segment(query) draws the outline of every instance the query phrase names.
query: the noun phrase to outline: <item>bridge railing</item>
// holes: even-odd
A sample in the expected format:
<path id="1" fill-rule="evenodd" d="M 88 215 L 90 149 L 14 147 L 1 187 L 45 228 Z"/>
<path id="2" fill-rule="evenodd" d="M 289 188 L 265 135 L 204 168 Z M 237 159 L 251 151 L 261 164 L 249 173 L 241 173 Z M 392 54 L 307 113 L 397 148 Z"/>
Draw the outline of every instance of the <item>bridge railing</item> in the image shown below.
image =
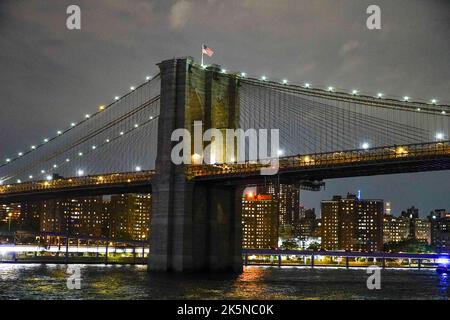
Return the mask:
<path id="1" fill-rule="evenodd" d="M 405 160 L 424 159 L 443 156 L 450 156 L 450 141 L 430 143 L 383 147 L 364 150 L 359 149 L 346 151 L 292 156 L 279 158 L 279 170 L 284 171 L 319 168 L 353 165 L 363 164 L 367 163 L 397 160 Z M 194 179 L 200 177 L 227 176 L 246 174 L 255 174 L 262 168 L 267 168 L 270 166 L 259 163 L 253 163 L 247 162 L 243 164 L 226 164 L 204 165 L 192 165 L 186 168 L 186 172 L 188 179 Z"/>
<path id="2" fill-rule="evenodd" d="M 10 194 L 28 192 L 49 190 L 56 189 L 72 188 L 89 186 L 119 184 L 135 183 L 147 181 L 153 177 L 155 171 L 143 171 L 139 172 L 115 173 L 111 174 L 97 175 L 79 177 L 61 178 L 57 178 L 45 181 L 38 181 L 16 184 L 12 184 L 0 186 L 0 194 Z"/>

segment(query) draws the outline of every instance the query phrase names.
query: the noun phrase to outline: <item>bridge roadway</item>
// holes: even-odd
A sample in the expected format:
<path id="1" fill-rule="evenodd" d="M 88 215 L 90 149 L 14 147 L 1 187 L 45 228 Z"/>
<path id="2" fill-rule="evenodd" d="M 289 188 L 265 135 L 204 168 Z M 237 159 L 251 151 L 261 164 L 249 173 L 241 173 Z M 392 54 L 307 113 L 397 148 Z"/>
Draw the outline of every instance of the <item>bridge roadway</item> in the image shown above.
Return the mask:
<path id="1" fill-rule="evenodd" d="M 320 181 L 324 179 L 412 172 L 444 170 L 450 170 L 450 141 L 443 141 L 430 143 L 376 148 L 364 150 L 356 150 L 284 157 L 279 159 L 279 177 L 292 182 L 303 180 Z M 151 193 L 152 179 L 155 175 L 155 171 L 143 171 L 139 172 L 117 173 L 81 177 L 59 178 L 49 181 L 38 181 L 0 186 L 0 202 L 6 203 L 14 201 L 53 198 L 68 195 L 72 197 L 81 196 L 124 193 Z M 259 183 L 269 176 L 260 176 L 260 170 L 265 165 L 246 163 L 239 164 L 195 165 L 186 166 L 186 179 L 196 182 L 207 182 L 243 185 L 255 183 Z"/>
<path id="2" fill-rule="evenodd" d="M 129 193 L 151 193 L 151 181 L 155 173 L 154 171 L 143 171 L 141 172 L 117 173 L 79 177 L 61 178 L 56 178 L 52 180 L 27 182 L 25 183 L 4 185 L 0 186 L 0 202 L 7 203 L 19 202 L 25 200 L 29 201 L 36 199 L 42 200 L 66 196 L 74 197 L 79 196 L 88 196 L 114 194 Z"/>
<path id="3" fill-rule="evenodd" d="M 450 170 L 450 141 L 383 147 L 364 150 L 360 149 L 346 151 L 293 156 L 280 158 L 278 176 L 286 182 L 294 182 L 302 180 L 319 181 L 326 179 L 362 176 L 429 171 Z M 194 165 L 187 167 L 187 177 L 196 181 L 212 181 L 216 183 L 222 182 L 230 184 L 257 183 L 261 181 L 260 169 L 268 165 L 246 163 L 242 164 Z"/>

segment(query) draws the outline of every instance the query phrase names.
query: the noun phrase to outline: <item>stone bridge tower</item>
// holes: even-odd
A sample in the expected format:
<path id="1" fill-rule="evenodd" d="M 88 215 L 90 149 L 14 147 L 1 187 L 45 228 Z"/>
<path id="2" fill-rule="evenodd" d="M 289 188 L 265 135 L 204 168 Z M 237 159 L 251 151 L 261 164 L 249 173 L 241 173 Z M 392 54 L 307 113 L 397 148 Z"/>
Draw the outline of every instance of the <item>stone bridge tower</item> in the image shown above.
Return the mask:
<path id="1" fill-rule="evenodd" d="M 156 166 L 156 176 L 152 185 L 153 193 L 149 271 L 173 271 L 182 272 L 206 270 L 215 271 L 234 271 L 238 272 L 242 270 L 241 242 L 241 219 L 240 204 L 243 191 L 241 187 L 195 183 L 187 179 L 185 173 L 185 165 L 174 165 L 171 160 L 171 151 L 176 142 L 171 141 L 172 132 L 179 128 L 187 128 L 193 135 L 194 129 L 194 121 L 203 121 L 203 130 L 210 128 L 224 129 L 228 128 L 233 129 L 237 127 L 239 122 L 238 76 L 223 74 L 217 65 L 206 68 L 194 63 L 192 58 L 180 58 L 161 62 L 159 66 L 161 73 L 161 82 L 160 113 L 158 125 L 158 140 Z"/>

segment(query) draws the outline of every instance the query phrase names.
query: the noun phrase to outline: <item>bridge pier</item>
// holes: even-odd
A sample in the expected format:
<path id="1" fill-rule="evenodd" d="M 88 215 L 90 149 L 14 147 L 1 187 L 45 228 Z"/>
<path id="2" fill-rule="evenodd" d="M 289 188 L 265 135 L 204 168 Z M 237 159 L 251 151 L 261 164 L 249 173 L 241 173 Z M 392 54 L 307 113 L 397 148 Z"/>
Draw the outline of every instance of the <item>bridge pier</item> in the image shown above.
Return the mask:
<path id="1" fill-rule="evenodd" d="M 241 227 L 240 200 L 242 196 L 242 188 L 231 188 L 196 185 L 190 185 L 182 192 L 177 192 L 172 211 L 167 215 L 162 215 L 160 210 L 156 221 L 152 221 L 152 237 L 150 245 L 150 251 L 148 269 L 152 271 L 167 271 L 184 272 L 207 271 L 225 271 L 242 272 L 241 237 Z M 167 202 L 169 194 L 156 191 L 154 195 L 156 208 L 162 208 L 164 202 Z"/>

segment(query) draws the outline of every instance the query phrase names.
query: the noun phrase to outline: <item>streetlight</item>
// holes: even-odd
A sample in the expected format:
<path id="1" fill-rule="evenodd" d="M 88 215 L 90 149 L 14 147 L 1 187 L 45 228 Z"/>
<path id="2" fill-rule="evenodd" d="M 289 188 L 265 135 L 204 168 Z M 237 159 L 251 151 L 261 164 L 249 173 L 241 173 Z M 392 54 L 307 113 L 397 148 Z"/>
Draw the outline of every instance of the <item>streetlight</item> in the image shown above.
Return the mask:
<path id="1" fill-rule="evenodd" d="M 437 141 L 445 140 L 444 139 L 444 134 L 442 133 L 437 133 L 435 137 Z"/>

